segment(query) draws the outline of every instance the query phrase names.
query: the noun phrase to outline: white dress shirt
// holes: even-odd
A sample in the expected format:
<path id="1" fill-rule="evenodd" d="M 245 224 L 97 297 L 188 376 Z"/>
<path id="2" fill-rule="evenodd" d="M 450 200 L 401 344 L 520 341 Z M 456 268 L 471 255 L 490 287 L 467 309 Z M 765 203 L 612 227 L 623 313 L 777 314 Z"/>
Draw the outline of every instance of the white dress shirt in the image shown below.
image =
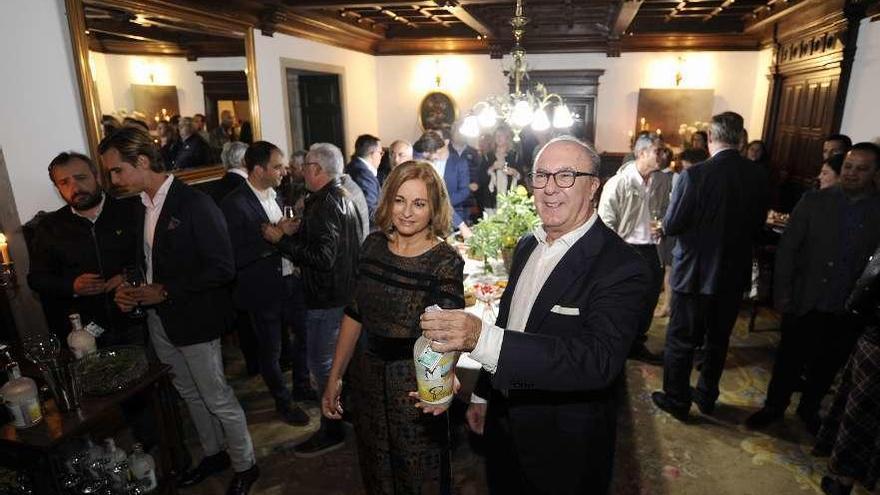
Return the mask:
<path id="1" fill-rule="evenodd" d="M 540 225 L 533 232 L 538 243 L 525 265 L 517 281 L 511 301 L 506 330 L 513 331 L 523 332 L 537 297 L 553 270 L 572 246 L 585 235 L 595 223 L 597 216 L 596 212 L 581 226 L 552 242 L 548 241 L 546 232 Z M 483 321 L 480 337 L 469 357 L 479 362 L 486 371 L 492 373 L 496 371 L 504 336 L 505 330 L 488 322 Z M 476 403 L 486 402 L 481 398 L 472 394 L 471 402 Z"/>
<path id="2" fill-rule="evenodd" d="M 169 190 L 174 178 L 170 173 L 166 179 L 157 191 L 153 199 L 145 192 L 140 193 L 141 200 L 146 209 L 144 224 L 144 241 L 145 271 L 146 281 L 149 285 L 153 283 L 153 275 L 152 256 L 153 250 L 155 229 L 162 209 Z"/>
<path id="3" fill-rule="evenodd" d="M 265 190 L 261 191 L 255 188 L 248 179 L 247 183 L 261 205 L 267 216 L 271 224 L 276 224 L 282 219 L 283 214 L 279 205 L 276 199 L 277 192 L 271 187 Z M 282 272 L 282 276 L 287 276 L 293 274 L 294 267 L 291 261 L 282 256 L 281 264 Z"/>
<path id="4" fill-rule="evenodd" d="M 633 229 L 623 240 L 629 244 L 640 245 L 656 244 L 657 240 L 652 236 L 651 229 L 650 196 L 650 184 L 653 174 L 650 174 L 646 181 L 639 172 L 637 166 L 631 166 L 624 172 L 625 178 L 638 191 L 641 201 L 639 204 L 638 220 Z"/>
<path id="5" fill-rule="evenodd" d="M 366 165 L 369 170 L 371 171 L 374 176 L 378 176 L 378 169 L 373 166 L 370 162 L 361 157 L 355 157 L 359 160 Z"/>
<path id="6" fill-rule="evenodd" d="M 444 175 L 446 166 L 448 161 L 448 158 L 442 161 L 437 160 L 431 162 L 432 166 L 435 170 L 441 179 L 444 179 Z"/>

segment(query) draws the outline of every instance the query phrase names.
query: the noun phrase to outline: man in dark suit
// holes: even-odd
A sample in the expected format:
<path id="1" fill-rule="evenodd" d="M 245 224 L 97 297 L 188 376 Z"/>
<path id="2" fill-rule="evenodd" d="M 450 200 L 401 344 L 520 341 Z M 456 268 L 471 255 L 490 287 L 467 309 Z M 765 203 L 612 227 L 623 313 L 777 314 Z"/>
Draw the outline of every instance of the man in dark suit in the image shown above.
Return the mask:
<path id="1" fill-rule="evenodd" d="M 247 144 L 240 142 L 230 142 L 225 145 L 221 155 L 221 161 L 226 168 L 226 173 L 220 179 L 209 184 L 209 193 L 216 203 L 220 205 L 222 201 L 227 195 L 240 186 L 245 184 L 248 175 L 244 160 L 245 153 L 248 148 Z"/>
<path id="2" fill-rule="evenodd" d="M 753 244 L 765 221 L 768 205 L 768 187 L 766 175 L 759 165 L 741 156 L 738 149 L 743 132 L 743 118 L 735 112 L 725 112 L 713 117 L 709 127 L 709 147 L 712 158 L 683 171 L 663 222 L 664 234 L 677 236 L 678 241 L 673 253 L 671 280 L 672 295 L 670 320 L 667 331 L 664 358 L 663 392 L 654 392 L 652 399 L 657 406 L 683 422 L 687 419 L 692 400 L 704 414 L 712 414 L 719 394 L 718 386 L 725 362 L 730 336 L 744 292 L 750 284 Z M 695 348 L 704 344 L 705 357 L 696 389 L 689 387 Z"/>
<path id="3" fill-rule="evenodd" d="M 284 327 L 293 327 L 299 339 L 305 336 L 305 306 L 301 279 L 296 275 L 294 265 L 276 247 L 264 240 L 262 232 L 263 225 L 293 220 L 284 218 L 274 188 L 281 184 L 285 166 L 282 153 L 276 146 L 265 141 L 258 141 L 247 149 L 245 160 L 248 171 L 248 180 L 222 200 L 221 208 L 226 218 L 235 258 L 237 277 L 234 295 L 236 306 L 249 312 L 253 329 L 257 337 L 260 360 L 260 372 L 275 401 L 276 409 L 289 424 L 300 426 L 308 425 L 309 416 L 292 402 L 291 391 L 286 384 L 280 364 Z M 294 371 L 294 388 L 300 387 L 299 395 L 304 395 L 310 386 L 304 355 Z"/>
<path id="4" fill-rule="evenodd" d="M 355 143 L 355 155 L 352 161 L 346 165 L 344 172 L 361 188 L 367 204 L 370 223 L 371 228 L 374 224 L 374 216 L 378 203 L 381 188 L 378 177 L 378 169 L 384 152 L 379 138 L 366 134 L 358 137 Z"/>
<path id="5" fill-rule="evenodd" d="M 645 261 L 599 220 L 592 203 L 600 184 L 598 177 L 599 157 L 591 147 L 571 136 L 552 139 L 538 155 L 531 179 L 541 226 L 520 240 L 514 256 L 510 282 L 502 298 L 495 326 L 463 311 L 443 311 L 423 313 L 421 326 L 435 351 L 466 350 L 483 366 L 467 415 L 469 427 L 487 440 L 487 475 L 491 494 L 607 494 L 611 479 L 619 394 L 623 382 L 622 371 L 631 345 L 637 332 L 649 275 Z"/>
<path id="6" fill-rule="evenodd" d="M 212 156 L 210 147 L 196 130 L 191 117 L 185 117 L 180 120 L 179 127 L 180 142 L 178 146 L 173 165 L 173 169 L 183 169 L 194 168 L 212 164 Z"/>
<path id="7" fill-rule="evenodd" d="M 454 210 L 452 227 L 454 231 L 461 229 L 469 232 L 466 222 L 468 215 L 466 203 L 471 194 L 469 187 L 470 181 L 470 172 L 467 162 L 459 156 L 454 158 L 449 152 L 448 143 L 441 134 L 435 131 L 427 131 L 414 145 L 414 151 L 424 159 L 432 164 L 434 168 L 443 179 L 446 187 L 450 202 Z"/>
<path id="8" fill-rule="evenodd" d="M 159 360 L 172 368 L 174 385 L 187 405 L 205 456 L 196 468 L 182 475 L 179 486 L 191 486 L 232 465 L 235 471 L 226 494 L 246 494 L 259 475 L 245 415 L 224 375 L 219 336 L 231 320 L 229 289 L 235 274 L 234 256 L 225 221 L 221 212 L 209 196 L 190 187 L 165 172 L 159 151 L 148 132 L 129 126 L 104 139 L 99 147 L 103 163 L 109 173 L 112 183 L 126 193 L 139 193 L 142 204 L 137 226 L 140 265 L 144 267 L 146 285 L 137 288 L 125 285 L 117 289 L 115 299 L 121 310 L 127 312 L 139 305 L 146 308 L 149 337 Z"/>
<path id="9" fill-rule="evenodd" d="M 858 143 L 847 153 L 837 185 L 805 194 L 795 208 L 778 245 L 774 278 L 774 297 L 777 309 L 783 314 L 782 337 L 777 353 L 764 407 L 746 420 L 746 426 L 751 429 L 761 429 L 783 418 L 801 374 L 805 372 L 806 378 L 796 411 L 811 433 L 818 433 L 821 422 L 819 415 L 821 403 L 831 386 L 837 373 L 849 356 L 863 329 L 862 319 L 845 311 L 845 303 L 865 265 L 880 241 L 880 198 L 872 182 L 880 167 L 880 150 L 872 143 Z"/>

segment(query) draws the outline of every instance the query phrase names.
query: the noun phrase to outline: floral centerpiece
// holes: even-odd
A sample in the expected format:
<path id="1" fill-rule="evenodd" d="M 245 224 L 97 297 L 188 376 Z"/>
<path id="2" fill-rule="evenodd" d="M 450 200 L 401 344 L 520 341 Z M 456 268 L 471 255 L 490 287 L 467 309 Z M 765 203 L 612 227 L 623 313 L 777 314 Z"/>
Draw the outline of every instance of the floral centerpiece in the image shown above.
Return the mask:
<path id="1" fill-rule="evenodd" d="M 512 190 L 497 196 L 497 207 L 495 213 L 484 218 L 472 228 L 473 234 L 466 242 L 471 255 L 484 260 L 487 271 L 492 271 L 488 259 L 501 257 L 504 261 L 505 267 L 509 271 L 513 251 L 519 239 L 525 234 L 532 231 L 540 222 L 532 197 L 528 193 L 525 187 L 519 186 Z"/>

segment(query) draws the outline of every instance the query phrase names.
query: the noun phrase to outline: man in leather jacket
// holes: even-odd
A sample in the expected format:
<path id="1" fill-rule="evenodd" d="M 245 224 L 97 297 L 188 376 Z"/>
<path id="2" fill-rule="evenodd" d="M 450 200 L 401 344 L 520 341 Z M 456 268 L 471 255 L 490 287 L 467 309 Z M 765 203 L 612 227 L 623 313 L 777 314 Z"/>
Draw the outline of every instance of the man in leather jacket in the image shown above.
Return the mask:
<path id="1" fill-rule="evenodd" d="M 339 181 L 343 171 L 343 159 L 340 149 L 330 143 L 316 143 L 310 147 L 303 165 L 303 176 L 310 195 L 305 202 L 303 220 L 284 220 L 277 225 L 265 225 L 263 233 L 266 240 L 277 245 L 301 269 L 306 301 L 307 356 L 308 366 L 318 385 L 318 397 L 322 396 L 328 379 L 344 307 L 349 303 L 354 287 L 361 235 L 361 227 L 357 211 L 349 195 Z M 321 428 L 312 438 L 295 448 L 295 454 L 302 457 L 314 457 L 342 446 L 344 435 L 341 423 L 322 416 Z"/>

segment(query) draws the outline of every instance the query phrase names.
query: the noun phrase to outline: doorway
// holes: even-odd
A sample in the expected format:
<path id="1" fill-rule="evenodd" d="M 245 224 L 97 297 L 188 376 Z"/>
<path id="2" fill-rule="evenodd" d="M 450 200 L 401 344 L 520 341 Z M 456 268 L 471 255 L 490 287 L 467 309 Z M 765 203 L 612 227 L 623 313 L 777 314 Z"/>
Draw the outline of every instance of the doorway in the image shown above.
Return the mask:
<path id="1" fill-rule="evenodd" d="M 345 157 L 345 144 L 343 120 L 343 108 L 340 87 L 340 74 L 293 68 L 286 68 L 287 91 L 289 111 L 291 151 L 298 150 L 305 150 L 314 143 L 325 142 L 338 146 Z"/>

